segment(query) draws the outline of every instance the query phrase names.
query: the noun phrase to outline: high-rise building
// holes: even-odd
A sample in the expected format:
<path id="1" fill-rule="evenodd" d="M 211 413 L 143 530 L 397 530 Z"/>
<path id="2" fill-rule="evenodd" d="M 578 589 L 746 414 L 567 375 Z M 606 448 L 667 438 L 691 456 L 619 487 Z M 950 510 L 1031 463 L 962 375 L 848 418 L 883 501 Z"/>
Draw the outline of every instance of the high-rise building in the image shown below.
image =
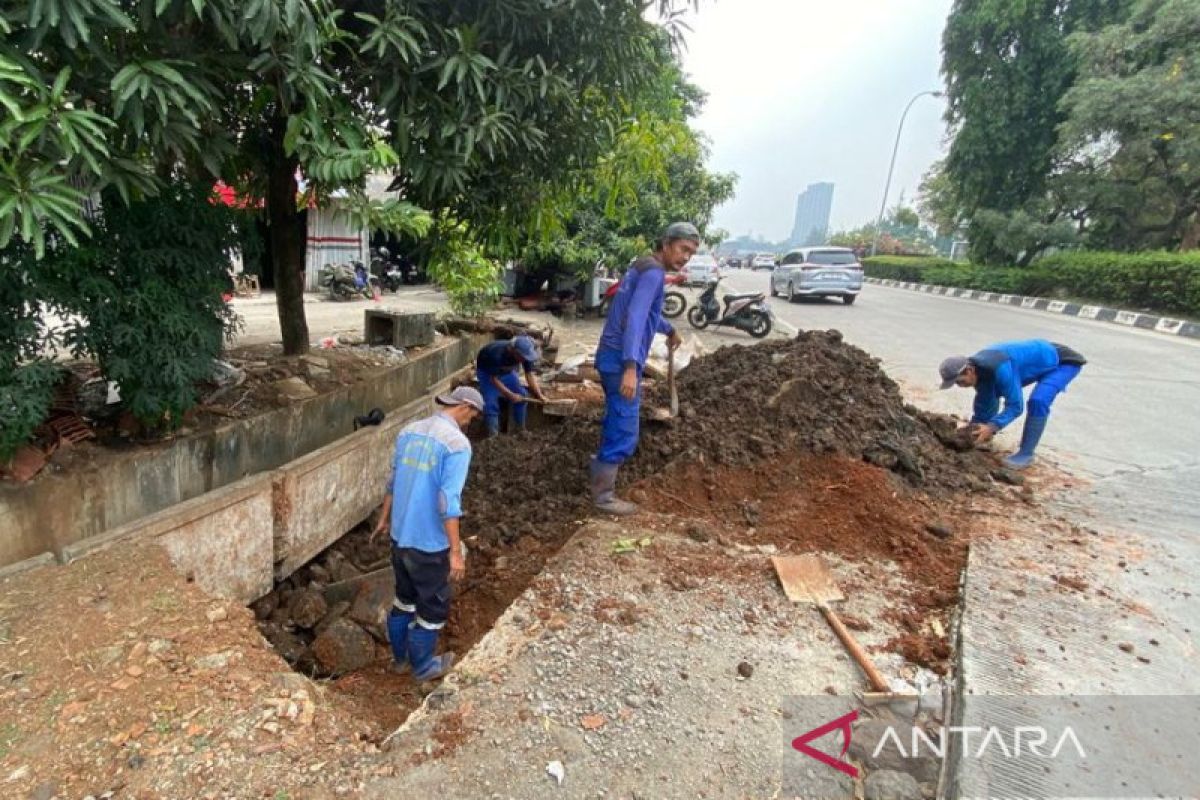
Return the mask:
<path id="1" fill-rule="evenodd" d="M 806 190 L 799 195 L 797 200 L 794 225 L 791 237 L 792 246 L 808 246 L 825 244 L 827 240 L 834 188 L 834 183 L 822 182 L 809 185 Z"/>

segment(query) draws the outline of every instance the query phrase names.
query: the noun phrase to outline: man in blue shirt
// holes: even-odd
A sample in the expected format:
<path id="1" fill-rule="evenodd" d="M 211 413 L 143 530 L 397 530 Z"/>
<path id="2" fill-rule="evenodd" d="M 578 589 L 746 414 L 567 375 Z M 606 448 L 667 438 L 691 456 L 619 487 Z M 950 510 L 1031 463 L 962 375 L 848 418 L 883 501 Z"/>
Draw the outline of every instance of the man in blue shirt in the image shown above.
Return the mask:
<path id="1" fill-rule="evenodd" d="M 500 428 L 500 399 L 507 400 L 512 408 L 512 428 L 516 431 L 524 431 L 527 415 L 525 399 L 530 392 L 538 400 L 545 400 L 533 370 L 538 360 L 537 348 L 531 337 L 521 334 L 510 340 L 498 340 L 484 346 L 477 355 L 476 373 L 481 393 L 484 399 L 484 418 L 489 436 L 498 435 Z M 521 385 L 517 372 L 518 367 L 523 369 L 529 388 L 529 393 Z"/>
<path id="2" fill-rule="evenodd" d="M 1029 399 L 1029 414 L 1026 419 L 1019 450 L 1005 459 L 1006 466 L 1019 469 L 1029 466 L 1047 423 L 1051 407 L 1055 399 L 1080 372 L 1087 361 L 1082 355 L 1067 346 L 1039 339 L 997 343 L 969 357 L 953 356 L 944 360 L 939 369 L 943 390 L 955 385 L 966 388 L 974 388 L 976 393 L 970 431 L 977 445 L 984 443 L 1023 413 L 1025 406 L 1023 387 L 1036 383 Z"/>
<path id="3" fill-rule="evenodd" d="M 483 399 L 474 388 L 460 387 L 435 399 L 441 409 L 435 415 L 409 424 L 398 434 L 380 516 L 371 537 L 372 541 L 387 528 L 392 538 L 392 564 L 395 577 L 395 599 L 388 618 L 388 632 L 394 659 L 394 670 L 401 671 L 410 666 L 417 680 L 433 680 L 447 673 L 455 660 L 453 652 L 435 656 L 439 633 L 448 618 L 451 595 L 451 581 L 459 581 L 465 573 L 465 560 L 460 540 L 461 498 L 472 456 L 471 444 L 463 432 L 483 409 Z"/>
<path id="4" fill-rule="evenodd" d="M 636 505 L 615 497 L 616 483 L 619 466 L 635 452 L 639 438 L 640 386 L 642 374 L 654 336 L 659 333 L 668 336 L 668 347 L 673 351 L 681 342 L 679 335 L 662 316 L 665 273 L 680 271 L 699 248 L 700 233 L 691 223 L 679 222 L 667 227 L 653 255 L 638 260 L 628 269 L 612 302 L 594 360 L 605 393 L 606 411 L 602 426 L 601 443 L 590 467 L 591 487 L 595 506 L 604 512 L 620 515 L 636 513 Z"/>

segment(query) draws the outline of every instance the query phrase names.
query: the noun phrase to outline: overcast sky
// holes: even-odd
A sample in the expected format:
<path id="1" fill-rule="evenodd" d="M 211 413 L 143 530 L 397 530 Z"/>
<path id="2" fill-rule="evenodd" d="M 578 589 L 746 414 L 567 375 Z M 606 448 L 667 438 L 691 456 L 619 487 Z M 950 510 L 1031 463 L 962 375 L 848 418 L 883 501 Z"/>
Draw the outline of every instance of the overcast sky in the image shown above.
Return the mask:
<path id="1" fill-rule="evenodd" d="M 905 104 L 916 92 L 939 88 L 940 37 L 951 0 L 705 0 L 698 13 L 690 15 L 684 63 L 693 80 L 708 93 L 708 103 L 697 125 L 711 139 L 711 168 L 739 173 L 736 197 L 717 211 L 715 223 L 735 236 L 751 232 L 775 241 L 791 234 L 797 194 L 812 182 L 827 181 L 835 184 L 831 224 L 833 231 L 865 224 L 877 215 L 897 126 Z M 911 200 L 926 168 L 940 156 L 944 145 L 943 100 L 925 96 L 918 100 L 907 117 L 888 204 L 893 206 L 902 188 Z"/>

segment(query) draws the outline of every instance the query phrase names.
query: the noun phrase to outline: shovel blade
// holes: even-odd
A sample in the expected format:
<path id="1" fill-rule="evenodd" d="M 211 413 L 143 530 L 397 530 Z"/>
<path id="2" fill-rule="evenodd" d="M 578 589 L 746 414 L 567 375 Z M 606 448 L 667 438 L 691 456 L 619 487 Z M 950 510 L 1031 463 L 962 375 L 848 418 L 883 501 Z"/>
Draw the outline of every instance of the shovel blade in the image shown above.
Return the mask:
<path id="1" fill-rule="evenodd" d="M 788 599 L 793 602 L 820 605 L 824 605 L 845 599 L 825 562 L 818 555 L 802 555 L 800 556 L 773 556 L 772 562 Z"/>

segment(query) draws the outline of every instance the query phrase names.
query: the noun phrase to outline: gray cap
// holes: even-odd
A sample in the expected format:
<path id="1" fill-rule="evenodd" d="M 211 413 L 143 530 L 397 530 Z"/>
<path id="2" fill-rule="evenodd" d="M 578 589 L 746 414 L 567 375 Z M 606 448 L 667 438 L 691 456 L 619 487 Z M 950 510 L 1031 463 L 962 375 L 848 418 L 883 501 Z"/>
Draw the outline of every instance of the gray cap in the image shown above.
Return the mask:
<path id="1" fill-rule="evenodd" d="M 436 396 L 436 400 L 440 405 L 449 406 L 468 405 L 482 412 L 484 408 L 484 401 L 478 390 L 468 386 L 460 386 L 447 393 Z"/>
<path id="2" fill-rule="evenodd" d="M 693 241 L 699 244 L 701 241 L 700 232 L 694 224 L 685 221 L 681 221 L 670 224 L 663 233 L 662 238 L 663 242 L 668 242 L 672 240 L 684 239 Z"/>
<path id="3" fill-rule="evenodd" d="M 964 356 L 952 356 L 943 360 L 939 368 L 939 372 L 942 379 L 940 389 L 944 390 L 949 388 L 955 384 L 957 378 L 970 363 L 968 358 Z"/>

